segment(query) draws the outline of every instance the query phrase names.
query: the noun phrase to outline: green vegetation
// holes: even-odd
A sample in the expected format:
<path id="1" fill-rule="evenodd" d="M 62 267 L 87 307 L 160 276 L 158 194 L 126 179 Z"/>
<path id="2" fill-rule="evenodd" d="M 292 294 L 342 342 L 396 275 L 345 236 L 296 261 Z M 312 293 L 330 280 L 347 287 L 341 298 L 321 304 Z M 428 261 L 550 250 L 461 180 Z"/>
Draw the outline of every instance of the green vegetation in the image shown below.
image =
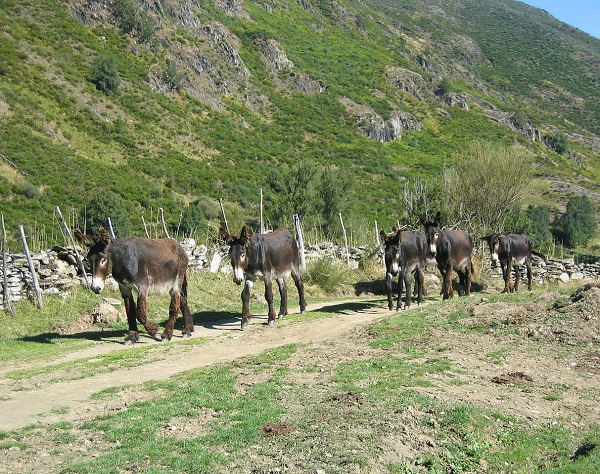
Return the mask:
<path id="1" fill-rule="evenodd" d="M 241 472 L 266 466 L 272 469 L 293 465 L 302 472 L 321 470 L 337 474 L 369 466 L 393 472 L 473 472 L 483 468 L 490 473 L 505 472 L 508 465 L 520 472 L 592 472 L 599 461 L 599 428 L 573 425 L 568 417 L 557 416 L 535 423 L 532 416 L 517 416 L 501 408 L 490 409 L 481 403 L 465 403 L 440 390 L 444 380 L 455 386 L 490 383 L 468 372 L 473 369 L 460 364 L 463 349 L 485 333 L 470 320 L 472 309 L 491 302 L 486 317 L 493 321 L 493 312 L 505 306 L 548 303 L 547 296 L 536 291 L 516 294 L 488 294 L 442 302 L 428 297 L 428 305 L 380 318 L 357 337 L 351 335 L 352 353 L 347 355 L 348 345 L 338 347 L 339 360 L 331 357 L 331 345 L 287 344 L 227 363 L 180 372 L 168 379 L 99 391 L 91 398 L 109 408 L 101 417 L 88 417 L 82 422 L 37 423 L 29 427 L 0 434 L 0 448 L 10 457 L 16 449 L 20 460 L 39 463 L 38 450 L 55 454 L 54 470 L 72 473 L 106 473 L 134 470 L 141 473 L 176 472 Z M 61 355 L 51 350 L 37 359 L 46 363 L 21 373 L 9 372 L 9 377 L 21 380 L 48 384 L 129 367 L 132 373 L 141 365 L 187 351 L 203 350 L 203 341 L 194 339 L 114 351 L 91 358 L 72 352 L 97 343 L 85 332 L 70 349 L 69 361 L 47 364 Z M 192 274 L 194 287 L 202 287 L 202 294 L 194 294 L 192 305 L 203 322 L 239 311 L 238 288 L 222 275 Z M 5 342 L 22 333 L 20 352 L 2 353 L 5 364 L 26 357 L 29 352 L 51 331 L 50 320 L 28 332 L 29 316 L 23 311 L 29 303 L 20 303 L 12 335 Z M 505 388 L 506 397 L 555 404 L 575 387 L 547 382 Z M 513 334 L 504 340 L 504 349 L 480 354 L 479 361 L 501 366 L 501 360 L 516 351 L 531 351 L 532 343 L 525 335 L 522 341 Z M 365 309 L 382 303 L 368 299 L 358 303 L 336 302 L 341 310 Z M 91 302 L 79 291 L 65 308 L 75 307 L 73 318 Z M 536 349 L 561 360 L 548 341 L 537 339 Z M 502 342 L 506 329 L 488 326 L 485 336 Z M 539 313 L 527 313 L 539 323 L 553 318 L 541 308 Z M 149 307 L 163 313 L 166 303 L 153 296 Z M 290 428 L 276 437 L 262 431 L 269 426 Z M 287 324 L 301 324 L 316 314 L 296 315 Z M 70 408 L 59 405 L 47 415 L 67 415 Z M 589 352 L 587 339 L 579 342 L 582 353 Z M 59 337 L 44 342 L 49 348 L 61 342 Z M 104 330 L 103 341 L 112 340 L 116 335 Z M 559 347 L 571 350 L 577 345 L 570 341 Z M 438 346 L 441 340 L 461 347 Z M 331 313 L 316 312 L 318 317 L 332 317 Z M 365 276 L 358 272 L 348 272 L 356 279 Z"/>
<path id="2" fill-rule="evenodd" d="M 537 177 L 573 180 L 593 189 L 600 180 L 599 156 L 586 138 L 599 135 L 600 42 L 516 1 L 463 0 L 427 10 L 415 0 L 400 3 L 376 0 L 366 5 L 347 0 L 335 6 L 318 0 L 308 10 L 293 2 L 276 3 L 268 8 L 251 2 L 243 3 L 244 15 L 230 15 L 208 0 L 161 9 L 135 0 L 121 0 L 95 5 L 93 14 L 84 4 L 70 5 L 61 0 L 2 2 L 0 25 L 4 34 L 0 50 L 0 154 L 10 162 L 0 161 L 0 196 L 11 239 L 17 226 L 50 228 L 56 204 L 82 228 L 89 203 L 113 192 L 121 197 L 130 226 L 121 223 L 119 234 L 142 234 L 141 216 L 150 221 L 162 207 L 168 226 L 204 239 L 219 217 L 203 206 L 198 209 L 190 203 L 222 200 L 235 225 L 257 222 L 260 189 L 264 190 L 266 222 L 271 226 L 288 225 L 293 211 L 328 237 L 340 238 L 337 214 L 343 212 L 345 225 L 352 230 L 370 228 L 375 218 L 384 228 L 413 218 L 414 214 L 399 197 L 405 184 L 423 180 L 438 190 L 444 172 L 477 139 L 501 148 L 518 147 L 531 157 L 531 169 Z M 358 133 L 357 119 L 343 104 L 347 100 L 388 120 L 399 110 L 412 114 L 423 128 L 402 129 L 402 139 L 388 144 L 371 140 Z M 310 183 L 313 203 L 293 202 L 288 189 L 273 184 L 300 163 L 312 163 L 325 174 Z M 278 67 L 266 61 L 260 46 L 273 39 L 292 63 Z M 548 205 L 554 213 L 566 205 L 563 194 L 549 190 L 544 196 L 532 191 L 527 196 Z M 540 133 L 544 142 L 530 142 L 524 134 L 532 128 Z"/>

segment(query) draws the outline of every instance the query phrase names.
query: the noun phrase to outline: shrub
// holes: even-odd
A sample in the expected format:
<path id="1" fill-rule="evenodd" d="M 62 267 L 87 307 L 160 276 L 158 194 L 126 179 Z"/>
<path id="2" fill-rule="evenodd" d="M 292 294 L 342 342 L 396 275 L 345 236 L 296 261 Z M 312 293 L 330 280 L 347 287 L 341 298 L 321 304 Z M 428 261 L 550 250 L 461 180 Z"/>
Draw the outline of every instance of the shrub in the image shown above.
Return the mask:
<path id="1" fill-rule="evenodd" d="M 100 57 L 94 62 L 89 80 L 96 85 L 97 89 L 107 95 L 109 95 L 117 92 L 120 84 L 120 79 L 116 65 L 116 60 L 112 57 Z"/>
<path id="2" fill-rule="evenodd" d="M 550 243 L 552 239 L 552 234 L 550 229 L 551 217 L 550 209 L 545 206 L 535 206 L 537 207 L 529 206 L 527 213 L 528 217 L 531 222 L 531 231 L 530 238 L 534 246 L 537 247 Z"/>
<path id="3" fill-rule="evenodd" d="M 352 283 L 352 274 L 348 271 L 348 267 L 342 263 L 338 263 L 327 257 L 322 257 L 309 263 L 306 270 L 303 274 L 303 281 L 307 284 L 315 286 L 323 290 L 326 294 L 331 295 L 342 292 L 344 286 Z"/>
<path id="4" fill-rule="evenodd" d="M 130 214 L 126 207 L 124 200 L 117 194 L 111 191 L 101 191 L 88 203 L 82 215 L 85 215 L 87 224 L 84 226 L 92 232 L 96 232 L 101 227 L 107 227 L 108 218 L 110 218 L 111 223 L 117 237 L 124 237 L 132 235 L 132 224 L 130 218 Z"/>
<path id="5" fill-rule="evenodd" d="M 567 204 L 565 213 L 557 219 L 555 228 L 559 238 L 567 246 L 572 248 L 581 245 L 585 245 L 597 234 L 596 207 L 592 201 L 586 196 L 581 195 L 570 198 Z"/>

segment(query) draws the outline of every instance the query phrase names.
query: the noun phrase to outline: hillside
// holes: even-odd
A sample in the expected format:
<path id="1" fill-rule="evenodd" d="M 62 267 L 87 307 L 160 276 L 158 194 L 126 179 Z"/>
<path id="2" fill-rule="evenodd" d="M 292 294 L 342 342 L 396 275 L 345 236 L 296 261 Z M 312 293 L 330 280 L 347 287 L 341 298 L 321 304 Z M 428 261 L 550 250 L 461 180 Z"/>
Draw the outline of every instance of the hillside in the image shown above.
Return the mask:
<path id="1" fill-rule="evenodd" d="M 38 228 L 54 228 L 53 211 L 56 204 L 75 221 L 82 218 L 88 203 L 111 191 L 120 195 L 137 233 L 141 234 L 140 216 L 153 221 L 160 207 L 173 227 L 185 206 L 201 199 L 206 219 L 219 219 L 218 199 L 223 199 L 235 223 L 258 218 L 259 189 L 264 189 L 267 219 L 275 224 L 272 210 L 277 200 L 276 176 L 288 167 L 305 159 L 333 169 L 355 182 L 345 202 L 345 219 L 350 228 L 377 219 L 386 226 L 403 219 L 402 190 L 406 180 L 439 176 L 453 154 L 471 140 L 484 138 L 507 146 L 516 143 L 532 151 L 538 180 L 530 199 L 560 206 L 568 192 L 587 192 L 600 202 L 600 42 L 536 9 L 512 0 L 442 0 L 372 1 L 270 0 L 259 2 L 192 0 L 64 0 L 0 0 L 0 209 L 10 230 L 20 224 Z M 96 60 L 114 58 L 120 82 L 117 92 L 105 95 L 91 81 Z M 550 139 L 560 133 L 569 139 L 569 152 L 560 155 L 549 148 Z"/>

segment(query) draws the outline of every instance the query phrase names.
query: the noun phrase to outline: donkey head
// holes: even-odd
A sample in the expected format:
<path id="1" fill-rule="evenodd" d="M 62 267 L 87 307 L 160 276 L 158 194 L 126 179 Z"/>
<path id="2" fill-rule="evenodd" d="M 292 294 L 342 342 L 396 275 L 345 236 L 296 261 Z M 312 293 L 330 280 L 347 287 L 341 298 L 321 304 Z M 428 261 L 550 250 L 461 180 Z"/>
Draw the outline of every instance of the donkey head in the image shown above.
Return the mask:
<path id="1" fill-rule="evenodd" d="M 90 236 L 82 233 L 79 229 L 75 229 L 74 234 L 76 239 L 90 249 L 87 256 L 92 275 L 91 290 L 98 294 L 102 291 L 105 285 L 105 280 L 111 270 L 111 266 L 110 255 L 108 251 L 108 247 L 112 241 L 110 234 L 104 228 L 100 228 L 97 236 Z"/>
<path id="2" fill-rule="evenodd" d="M 440 237 L 441 231 L 441 213 L 438 211 L 434 219 L 433 220 L 429 220 L 423 215 L 420 216 L 420 220 L 421 224 L 425 227 L 425 232 L 429 249 L 430 255 L 435 255 L 437 251 L 437 248 Z"/>
<path id="3" fill-rule="evenodd" d="M 388 272 L 394 276 L 398 274 L 400 268 L 401 248 L 401 230 L 393 228 L 393 234 L 388 234 L 382 229 L 380 233 L 380 238 L 385 247 L 384 252 L 385 265 Z"/>
<path id="4" fill-rule="evenodd" d="M 247 251 L 251 235 L 246 226 L 243 226 L 239 237 L 234 236 L 221 226 L 220 233 L 220 237 L 229 247 L 229 254 L 233 270 L 233 281 L 239 285 L 244 281 L 245 272 L 248 266 L 248 258 Z"/>

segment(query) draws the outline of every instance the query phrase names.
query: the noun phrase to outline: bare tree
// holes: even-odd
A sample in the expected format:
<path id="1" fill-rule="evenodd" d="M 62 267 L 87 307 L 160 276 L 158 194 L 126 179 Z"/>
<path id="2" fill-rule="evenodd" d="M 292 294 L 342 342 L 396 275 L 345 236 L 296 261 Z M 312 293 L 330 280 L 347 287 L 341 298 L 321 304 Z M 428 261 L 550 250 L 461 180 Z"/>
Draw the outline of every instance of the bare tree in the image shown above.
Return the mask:
<path id="1" fill-rule="evenodd" d="M 531 156 L 526 150 L 515 147 L 506 147 L 483 141 L 475 141 L 465 150 L 455 155 L 454 166 L 444 171 L 444 182 L 447 192 L 447 205 L 452 216 L 469 230 L 482 232 L 507 230 L 504 226 L 510 211 L 516 208 L 532 179 Z"/>

